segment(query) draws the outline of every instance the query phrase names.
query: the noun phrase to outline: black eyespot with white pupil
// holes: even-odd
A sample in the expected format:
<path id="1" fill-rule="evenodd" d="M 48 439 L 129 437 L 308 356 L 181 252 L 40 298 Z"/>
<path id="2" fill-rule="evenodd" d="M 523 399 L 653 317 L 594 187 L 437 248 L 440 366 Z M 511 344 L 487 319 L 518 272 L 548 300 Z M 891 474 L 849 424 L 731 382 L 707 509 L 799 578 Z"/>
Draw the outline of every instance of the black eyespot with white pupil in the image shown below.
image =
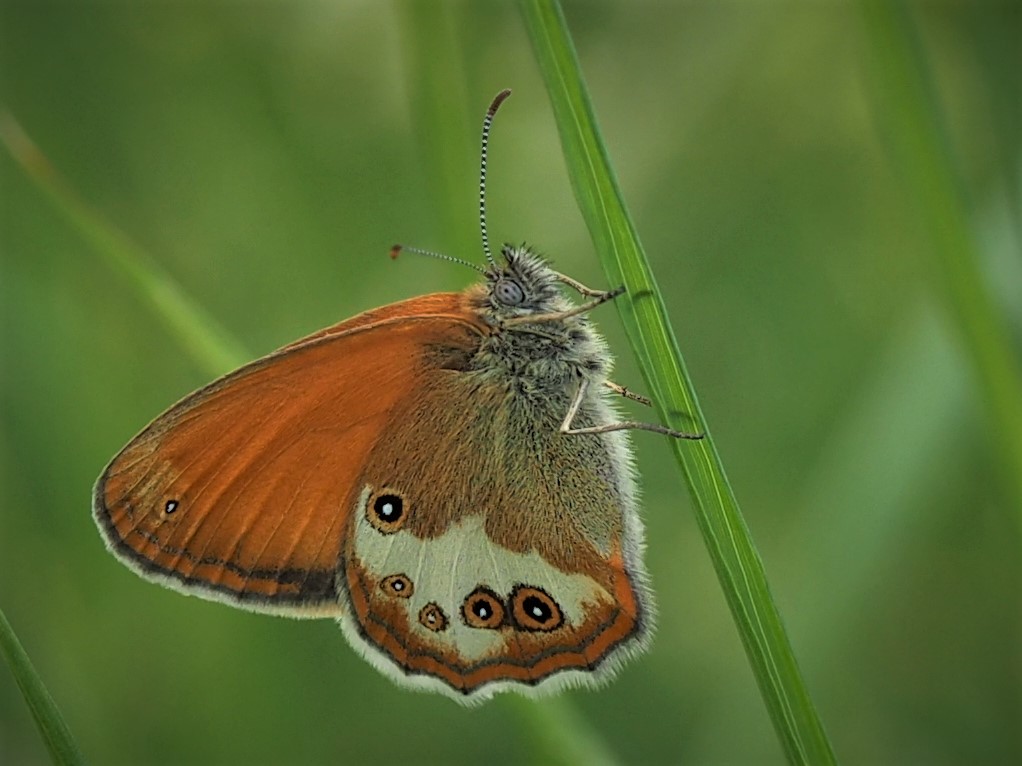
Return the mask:
<path id="1" fill-rule="evenodd" d="M 529 631 L 550 631 L 562 626 L 564 622 L 563 614 L 558 604 L 546 591 L 533 586 L 519 585 L 513 590 L 509 600 L 512 618 L 518 628 Z"/>
<path id="2" fill-rule="evenodd" d="M 534 596 L 529 596 L 523 602 L 523 606 L 528 614 L 532 617 L 541 622 L 549 621 L 552 615 L 552 612 L 549 606 Z"/>
<path id="3" fill-rule="evenodd" d="M 403 501 L 398 497 L 394 495 L 384 495 L 376 499 L 374 505 L 374 509 L 381 520 L 386 522 L 393 523 L 399 520 L 403 513 Z"/>
<path id="4" fill-rule="evenodd" d="M 392 492 L 384 491 L 370 498 L 366 511 L 366 515 L 371 525 L 383 534 L 391 534 L 398 531 L 403 525 L 407 517 L 407 510 L 402 497 Z"/>
<path id="5" fill-rule="evenodd" d="M 479 586 L 466 597 L 462 604 L 461 613 L 464 621 L 469 627 L 484 629 L 495 629 L 504 624 L 506 611 L 502 599 L 492 590 L 484 586 Z"/>
<path id="6" fill-rule="evenodd" d="M 405 575 L 400 573 L 387 576 L 380 582 L 380 586 L 383 591 L 389 595 L 396 596 L 400 598 L 408 598 L 412 596 L 414 592 L 414 583 Z"/>
<path id="7" fill-rule="evenodd" d="M 508 279 L 501 279 L 495 285 L 493 289 L 494 295 L 499 302 L 505 305 L 512 306 L 520 305 L 525 299 L 524 289 L 515 281 Z"/>
<path id="8" fill-rule="evenodd" d="M 418 616 L 418 622 L 424 627 L 433 632 L 441 632 L 446 630 L 448 623 L 447 618 L 442 609 L 434 602 L 430 602 L 421 609 Z"/>

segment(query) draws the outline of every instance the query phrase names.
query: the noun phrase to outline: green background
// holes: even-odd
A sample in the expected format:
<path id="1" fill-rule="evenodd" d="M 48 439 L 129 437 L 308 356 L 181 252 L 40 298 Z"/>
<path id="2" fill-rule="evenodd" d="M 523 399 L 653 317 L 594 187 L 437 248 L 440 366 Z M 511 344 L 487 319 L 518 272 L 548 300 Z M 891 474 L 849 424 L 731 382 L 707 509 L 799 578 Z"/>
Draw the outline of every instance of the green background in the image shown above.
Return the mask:
<path id="1" fill-rule="evenodd" d="M 891 159 L 869 72 L 872 54 L 857 7 L 850 4 L 569 4 L 564 7 L 619 180 L 661 286 L 707 418 L 762 556 L 799 660 L 839 758 L 849 763 L 1009 763 L 1022 761 L 1022 510 L 1003 486 L 975 379 L 934 279 L 932 247 Z M 535 244 L 561 270 L 595 287 L 604 283 L 568 185 L 548 102 L 514 5 L 375 3 L 43 3 L 0 2 L 0 100 L 94 213 L 125 233 L 254 356 L 358 311 L 423 292 L 464 287 L 474 276 L 463 267 L 418 257 L 386 258 L 393 241 L 478 260 L 475 195 L 478 124 L 498 89 L 514 88 L 494 127 L 490 169 L 490 238 Z M 515 762 L 540 757 L 525 708 L 503 698 L 469 711 L 439 697 L 401 691 L 355 656 L 331 622 L 298 622 L 253 615 L 174 594 L 137 578 L 106 554 L 89 516 L 90 486 L 108 459 L 155 414 L 212 376 L 4 150 L 0 150 L 0 603 L 93 763 Z M 662 438 L 638 433 L 650 567 L 661 610 L 655 645 L 603 690 L 565 694 L 623 762 L 776 763 L 783 758 L 691 515 L 687 495 Z M 1020 14 L 1017 3 L 912 6 L 964 185 L 988 283 L 1018 345 L 1022 335 Z M 10 674 L 0 669 L 0 763 L 45 763 L 45 752 Z M 594 315 L 620 357 L 616 380 L 642 388 L 612 308 Z"/>

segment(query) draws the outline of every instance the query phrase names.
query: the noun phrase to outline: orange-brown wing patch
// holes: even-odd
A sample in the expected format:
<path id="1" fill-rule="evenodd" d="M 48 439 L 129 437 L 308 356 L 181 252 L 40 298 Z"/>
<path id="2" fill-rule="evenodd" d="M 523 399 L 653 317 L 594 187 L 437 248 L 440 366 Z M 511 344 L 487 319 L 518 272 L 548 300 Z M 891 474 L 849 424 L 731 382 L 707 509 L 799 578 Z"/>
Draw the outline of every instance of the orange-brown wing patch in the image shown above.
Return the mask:
<path id="1" fill-rule="evenodd" d="M 414 397 L 423 371 L 461 366 L 479 343 L 479 329 L 462 316 L 417 316 L 411 300 L 399 311 L 337 326 L 248 365 L 189 396 L 151 424 L 122 450 L 104 471 L 94 490 L 94 515 L 112 551 L 140 573 L 207 597 L 220 598 L 257 610 L 313 614 L 337 614 L 336 579 L 343 529 L 360 490 L 354 483 L 399 400 Z"/>

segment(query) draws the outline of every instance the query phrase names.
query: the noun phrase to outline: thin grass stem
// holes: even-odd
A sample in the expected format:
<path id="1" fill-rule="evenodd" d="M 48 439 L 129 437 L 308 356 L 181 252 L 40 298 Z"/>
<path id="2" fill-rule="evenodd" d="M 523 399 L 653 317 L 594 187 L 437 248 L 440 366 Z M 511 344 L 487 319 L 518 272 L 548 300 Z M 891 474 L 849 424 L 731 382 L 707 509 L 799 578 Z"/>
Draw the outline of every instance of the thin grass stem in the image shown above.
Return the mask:
<path id="1" fill-rule="evenodd" d="M 694 501 L 697 520 L 775 728 L 790 763 L 834 764 L 834 754 L 802 677 L 765 576 L 763 566 L 742 517 L 680 353 L 663 299 L 625 206 L 599 132 L 563 13 L 558 3 L 547 0 L 520 0 L 520 5 L 550 97 L 574 191 L 610 284 L 625 284 L 628 294 L 615 303 L 662 421 L 678 430 L 706 433 L 702 441 L 669 441 Z"/>
<path id="2" fill-rule="evenodd" d="M 35 721 L 53 763 L 63 766 L 75 766 L 86 763 L 78 745 L 52 697 L 34 667 L 2 610 L 0 610 L 0 650 L 11 670 Z"/>

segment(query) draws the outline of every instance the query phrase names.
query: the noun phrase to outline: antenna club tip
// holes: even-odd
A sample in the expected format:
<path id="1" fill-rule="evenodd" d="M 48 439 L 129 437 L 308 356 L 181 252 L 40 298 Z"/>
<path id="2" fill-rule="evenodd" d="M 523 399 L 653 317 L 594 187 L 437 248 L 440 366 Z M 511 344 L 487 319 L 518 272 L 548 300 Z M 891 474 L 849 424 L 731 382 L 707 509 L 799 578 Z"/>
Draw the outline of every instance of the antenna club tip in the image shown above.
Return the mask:
<path id="1" fill-rule="evenodd" d="M 394 244 L 389 251 L 389 255 L 392 260 L 396 260 L 403 248 L 403 246 L 399 244 Z"/>
<path id="2" fill-rule="evenodd" d="M 498 93 L 493 100 L 488 110 L 488 114 L 492 116 L 506 99 L 512 94 L 512 90 L 508 88 L 505 88 Z"/>

